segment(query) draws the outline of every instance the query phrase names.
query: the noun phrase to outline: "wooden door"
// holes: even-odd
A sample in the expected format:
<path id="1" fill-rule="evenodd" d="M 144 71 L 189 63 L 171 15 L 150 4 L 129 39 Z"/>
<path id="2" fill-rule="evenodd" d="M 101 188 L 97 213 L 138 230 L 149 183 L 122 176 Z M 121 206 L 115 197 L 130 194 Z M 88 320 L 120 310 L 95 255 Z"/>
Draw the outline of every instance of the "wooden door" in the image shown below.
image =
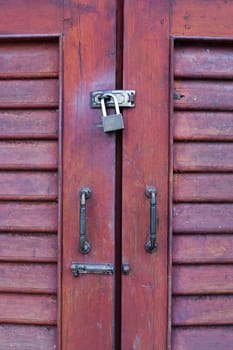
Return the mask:
<path id="1" fill-rule="evenodd" d="M 231 349 L 233 341 L 232 282 L 233 209 L 232 202 L 233 169 L 232 142 L 233 136 L 232 118 L 233 2 L 221 0 L 190 1 L 184 0 L 145 1 L 141 0 L 72 0 L 58 1 L 44 0 L 39 2 L 2 0 L 0 19 L 0 297 L 0 349 L 48 350 L 101 349 L 144 350 L 157 349 L 188 350 Z M 104 134 L 101 124 L 101 111 L 89 108 L 89 91 L 115 88 L 136 89 L 136 108 L 123 111 L 125 127 L 123 132 Z M 79 251 L 80 189 L 89 186 L 93 194 L 86 202 L 86 238 L 91 244 L 91 250 L 87 255 Z M 155 186 L 157 191 L 156 206 L 157 249 L 149 254 L 144 247 L 150 236 L 150 199 L 145 196 L 146 186 Z M 71 262 L 98 264 L 109 263 L 114 265 L 114 275 L 72 275 Z M 122 275 L 122 263 L 130 264 L 130 274 Z"/>
<path id="2" fill-rule="evenodd" d="M 107 0 L 79 1 L 54 1 L 46 0 L 37 2 L 23 1 L 0 1 L 0 146 L 0 288 L 0 349 L 48 350 L 55 349 L 90 349 L 94 346 L 99 349 L 110 349 L 114 343 L 115 276 L 82 276 L 76 279 L 71 272 L 72 261 L 95 263 L 110 263 L 114 265 L 115 195 L 115 134 L 105 135 L 101 125 L 101 112 L 90 109 L 90 91 L 94 90 L 115 88 L 116 60 L 115 56 L 116 2 Z M 79 252 L 79 221 L 80 189 L 88 185 L 92 191 L 92 196 L 87 205 L 87 239 L 91 244 L 91 251 L 87 256 Z"/>
<path id="3" fill-rule="evenodd" d="M 232 297 L 233 293 L 232 274 L 232 234 L 233 230 L 232 183 L 233 154 L 232 149 L 232 88 L 233 26 L 232 22 L 233 2 L 220 0 L 208 1 L 135 1 L 132 15 L 132 2 L 125 0 L 124 45 L 124 87 L 133 85 L 137 92 L 137 108 L 124 113 L 127 124 L 123 139 L 123 260 L 131 263 L 132 273 L 128 276 L 123 276 L 122 289 L 122 349 L 161 349 L 184 350 L 231 349 L 233 341 L 232 322 Z M 158 246 L 157 251 L 151 254 L 146 253 L 144 246 L 148 238 L 149 226 L 149 205 L 144 193 L 147 184 L 157 187 L 157 232 Z"/>

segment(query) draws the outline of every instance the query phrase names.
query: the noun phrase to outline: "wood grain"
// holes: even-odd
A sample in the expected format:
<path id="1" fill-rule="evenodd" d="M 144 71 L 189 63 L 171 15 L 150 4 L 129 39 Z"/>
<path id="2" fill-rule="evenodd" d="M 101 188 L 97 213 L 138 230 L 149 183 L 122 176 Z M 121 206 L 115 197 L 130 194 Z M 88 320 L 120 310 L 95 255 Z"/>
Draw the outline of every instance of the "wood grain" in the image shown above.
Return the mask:
<path id="1" fill-rule="evenodd" d="M 0 307 L 1 311 L 0 316 L 0 322 L 3 323 L 25 324 L 52 325 L 56 324 L 56 296 L 38 295 L 31 295 L 9 294 L 1 294 L 0 303 Z"/>
<path id="2" fill-rule="evenodd" d="M 30 139 L 34 138 L 45 139 L 56 139 L 58 136 L 58 111 L 54 110 L 0 110 L 0 139 Z"/>
<path id="3" fill-rule="evenodd" d="M 114 278 L 110 276 L 99 276 L 87 275 L 82 278 L 74 278 L 70 270 L 70 261 L 84 261 L 92 263 L 103 262 L 114 262 L 115 172 L 115 133 L 105 134 L 101 126 L 101 111 L 89 108 L 90 98 L 90 91 L 102 89 L 113 89 L 115 85 L 116 69 L 115 45 L 116 15 L 116 0 L 92 0 L 84 1 L 74 0 L 65 2 L 65 13 L 63 50 L 64 60 L 64 112 L 65 118 L 63 138 L 64 151 L 63 158 L 63 223 L 62 260 L 63 264 L 62 307 L 63 338 L 61 347 L 68 350 L 87 349 L 111 349 L 115 343 L 113 331 L 114 319 Z M 79 210 L 79 191 L 82 187 L 88 185 L 93 193 L 87 204 L 87 238 L 92 246 L 91 253 L 85 256 L 79 252 L 78 245 Z"/>
<path id="4" fill-rule="evenodd" d="M 39 326 L 11 325 L 3 324 L 0 327 L 0 340 L 1 348 L 5 350 L 13 350 L 11 349 L 18 350 L 47 350 L 56 349 L 56 328 L 52 326 L 47 327 Z"/>
<path id="5" fill-rule="evenodd" d="M 232 325 L 233 319 L 233 296 L 197 296 L 193 297 L 173 297 L 173 325 L 179 326 L 198 325 Z"/>
<path id="6" fill-rule="evenodd" d="M 32 80 L 0 80 L 0 108 L 39 108 L 47 108 L 58 107 L 58 98 L 59 94 L 58 85 L 58 79 L 34 79 Z"/>
<path id="7" fill-rule="evenodd" d="M 173 228 L 174 232 L 187 233 L 221 233 L 233 233 L 233 204 L 175 204 L 173 207 Z"/>
<path id="8" fill-rule="evenodd" d="M 57 169 L 57 161 L 58 155 L 57 142 L 53 141 L 17 141 L 2 141 L 0 144 L 0 169 Z"/>
<path id="9" fill-rule="evenodd" d="M 18 200 L 57 200 L 58 184 L 57 174 L 54 172 L 13 172 L 9 171 L 5 172 L 3 170 L 0 174 L 0 200 L 7 200 L 11 199 Z"/>
<path id="10" fill-rule="evenodd" d="M 188 140 L 186 141 L 196 140 L 209 141 L 207 140 L 232 141 L 233 139 L 233 114 L 229 112 L 198 112 L 188 111 L 186 112 L 178 111 L 173 114 L 173 132 L 175 140 Z"/>
<path id="11" fill-rule="evenodd" d="M 55 41 L 50 42 L 36 41 L 30 41 L 20 40 L 22 41 L 6 42 L 0 42 L 0 78 L 16 78 L 20 77 L 24 78 L 35 77 L 45 77 L 58 76 L 58 43 Z"/>
<path id="12" fill-rule="evenodd" d="M 20 233 L 22 234 L 14 233 L 16 234 L 6 233 L 0 233 L 0 261 L 31 262 L 57 262 L 57 247 L 58 243 L 56 234 L 35 234 L 37 233 L 28 234 Z"/>
<path id="13" fill-rule="evenodd" d="M 200 41 L 195 43 L 190 43 L 175 44 L 174 57 L 174 76 L 180 78 L 182 77 L 189 78 L 193 77 L 198 78 L 214 78 L 225 79 L 223 78 L 232 79 L 233 77 L 233 50 L 231 44 L 218 43 L 213 41 L 205 42 Z"/>
<path id="14" fill-rule="evenodd" d="M 221 265 L 223 266 L 215 265 L 204 265 L 196 265 L 194 266 L 173 266 L 173 294 L 190 294 L 194 295 L 209 294 L 233 294 L 233 265 Z"/>
<path id="15" fill-rule="evenodd" d="M 122 256 L 123 262 L 129 262 L 132 269 L 131 274 L 122 277 L 122 349 L 167 349 L 167 289 L 168 215 L 168 130 L 169 73 L 169 0 L 138 1 L 124 0 L 124 61 L 123 65 L 124 73 L 123 86 L 134 86 L 137 96 L 137 108 L 129 110 L 124 110 L 125 126 L 123 137 L 123 180 L 122 189 L 123 202 L 122 217 L 123 221 L 122 232 Z M 150 254 L 145 252 L 145 244 L 148 238 L 150 227 L 149 219 L 150 211 L 149 199 L 145 195 L 145 189 L 147 185 L 156 186 L 158 192 L 159 224 L 157 231 L 157 236 L 159 247 L 155 253 Z"/>
<path id="16" fill-rule="evenodd" d="M 225 327 L 220 326 L 216 327 L 200 327 L 190 328 L 192 327 L 186 328 L 174 328 L 172 335 L 172 350 L 208 350 L 212 349 L 217 350 L 231 350 L 233 342 L 233 327 L 231 326 Z"/>
<path id="17" fill-rule="evenodd" d="M 1 262 L 0 265 L 0 292 L 28 293 L 35 293 L 52 294 L 56 293 L 57 287 L 57 272 L 55 264 L 38 264 L 6 263 Z"/>
<path id="18" fill-rule="evenodd" d="M 233 202 L 233 192 L 229 190 L 233 187 L 233 174 L 174 174 L 173 179 L 173 200 L 177 202 L 206 202 L 216 202 L 220 201 L 225 202 Z"/>
<path id="19" fill-rule="evenodd" d="M 202 235 L 195 234 L 197 235 L 174 235 L 173 240 L 173 262 L 181 264 L 182 263 L 233 263 L 233 235 L 228 234 L 226 235 L 223 234 L 219 235 Z"/>
<path id="20" fill-rule="evenodd" d="M 19 231 L 26 232 L 37 231 L 41 232 L 56 231 L 57 229 L 57 203 L 30 203 L 0 202 L 0 230 L 4 232 L 5 231 L 12 231 L 16 232 Z"/>
<path id="21" fill-rule="evenodd" d="M 55 2 L 50 0 L 41 0 L 37 3 L 28 3 L 23 0 L 17 0 L 17 4 L 14 0 L 9 0 L 6 2 L 3 1 L 1 5 L 0 24 L 0 29 L 1 33 L 11 34 L 15 35 L 18 34 L 20 35 L 25 34 L 27 35 L 34 34 L 38 35 L 38 33 L 47 35 L 52 34 L 58 34 L 62 32 L 63 24 L 63 5 L 62 0 L 56 0 Z"/>
<path id="22" fill-rule="evenodd" d="M 175 109 L 182 109 L 211 110 L 225 110 L 232 111 L 233 109 L 232 99 L 231 99 L 233 92 L 233 83 L 230 81 L 202 81 L 198 80 L 188 81 L 190 80 L 178 81 L 178 80 L 174 82 L 174 105 Z"/>
<path id="23" fill-rule="evenodd" d="M 212 172 L 217 171 L 221 172 L 233 170 L 233 144 L 218 143 L 184 143 L 183 142 L 174 144 L 174 171 L 197 171 L 201 172 L 212 171 Z"/>
<path id="24" fill-rule="evenodd" d="M 199 36 L 203 37 L 207 36 L 218 37 L 231 37 L 233 28 L 232 20 L 233 14 L 232 2 L 223 0 L 214 0 L 202 2 L 203 0 L 190 1 L 184 0 L 171 1 L 172 10 L 171 21 L 171 34 L 183 36 Z"/>

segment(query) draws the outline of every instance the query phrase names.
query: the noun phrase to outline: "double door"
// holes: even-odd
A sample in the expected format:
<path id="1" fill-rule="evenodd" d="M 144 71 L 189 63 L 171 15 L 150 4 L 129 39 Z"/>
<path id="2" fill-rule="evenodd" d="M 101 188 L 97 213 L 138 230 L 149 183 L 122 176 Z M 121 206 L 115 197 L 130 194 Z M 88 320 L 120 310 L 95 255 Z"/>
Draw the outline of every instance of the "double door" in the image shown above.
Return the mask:
<path id="1" fill-rule="evenodd" d="M 58 348 L 63 350 L 86 349 L 139 349 L 206 350 L 213 346 L 217 349 L 230 349 L 233 340 L 232 279 L 233 212 L 231 191 L 233 183 L 232 120 L 232 23 L 233 5 L 231 1 L 132 1 L 86 0 L 29 2 L 1 1 L 0 42 L 0 201 L 0 273 L 1 309 L 0 348 L 34 350 Z M 102 130 L 101 109 L 90 108 L 90 91 L 132 89 L 136 91 L 135 107 L 122 109 L 125 130 L 107 133 Z M 79 249 L 86 240 L 91 249 Z M 156 249 L 149 249 L 155 242 L 156 230 Z"/>

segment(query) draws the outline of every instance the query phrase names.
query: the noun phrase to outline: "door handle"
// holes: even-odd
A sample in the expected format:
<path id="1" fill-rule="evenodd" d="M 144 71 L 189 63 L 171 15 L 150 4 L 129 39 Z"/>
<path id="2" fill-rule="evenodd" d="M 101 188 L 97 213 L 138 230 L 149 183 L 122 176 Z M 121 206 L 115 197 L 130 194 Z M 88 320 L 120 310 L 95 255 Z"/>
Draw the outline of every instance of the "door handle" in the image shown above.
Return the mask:
<path id="1" fill-rule="evenodd" d="M 156 206 L 156 201 L 157 191 L 155 187 L 153 186 L 147 186 L 145 190 L 145 194 L 150 200 L 150 236 L 148 241 L 146 242 L 145 247 L 146 251 L 149 253 L 151 253 L 157 249 L 158 245 L 157 241 L 156 240 L 156 225 L 157 221 Z"/>
<path id="2" fill-rule="evenodd" d="M 86 200 L 90 198 L 92 193 L 90 188 L 88 187 L 84 187 L 80 189 L 80 226 L 79 245 L 79 249 L 82 254 L 87 254 L 89 253 L 91 249 L 91 245 L 86 239 Z"/>

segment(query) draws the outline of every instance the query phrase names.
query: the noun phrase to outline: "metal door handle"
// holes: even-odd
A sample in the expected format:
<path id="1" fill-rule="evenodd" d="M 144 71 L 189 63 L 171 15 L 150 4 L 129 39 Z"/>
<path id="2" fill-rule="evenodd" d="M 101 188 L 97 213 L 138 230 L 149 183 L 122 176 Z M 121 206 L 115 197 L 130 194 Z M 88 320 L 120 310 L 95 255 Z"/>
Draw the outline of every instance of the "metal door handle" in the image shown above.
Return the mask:
<path id="1" fill-rule="evenodd" d="M 149 253 L 151 253 L 157 249 L 158 244 L 156 241 L 156 223 L 157 219 L 156 214 L 156 201 L 157 191 L 155 187 L 153 186 L 147 186 L 145 192 L 146 197 L 150 198 L 150 237 L 148 241 L 146 242 L 145 247 L 146 251 Z"/>
<path id="2" fill-rule="evenodd" d="M 90 252 L 91 248 L 91 247 L 90 243 L 86 240 L 86 200 L 90 198 L 92 193 L 90 188 L 88 187 L 84 187 L 80 189 L 80 228 L 79 245 L 79 249 L 82 254 L 86 254 Z"/>

